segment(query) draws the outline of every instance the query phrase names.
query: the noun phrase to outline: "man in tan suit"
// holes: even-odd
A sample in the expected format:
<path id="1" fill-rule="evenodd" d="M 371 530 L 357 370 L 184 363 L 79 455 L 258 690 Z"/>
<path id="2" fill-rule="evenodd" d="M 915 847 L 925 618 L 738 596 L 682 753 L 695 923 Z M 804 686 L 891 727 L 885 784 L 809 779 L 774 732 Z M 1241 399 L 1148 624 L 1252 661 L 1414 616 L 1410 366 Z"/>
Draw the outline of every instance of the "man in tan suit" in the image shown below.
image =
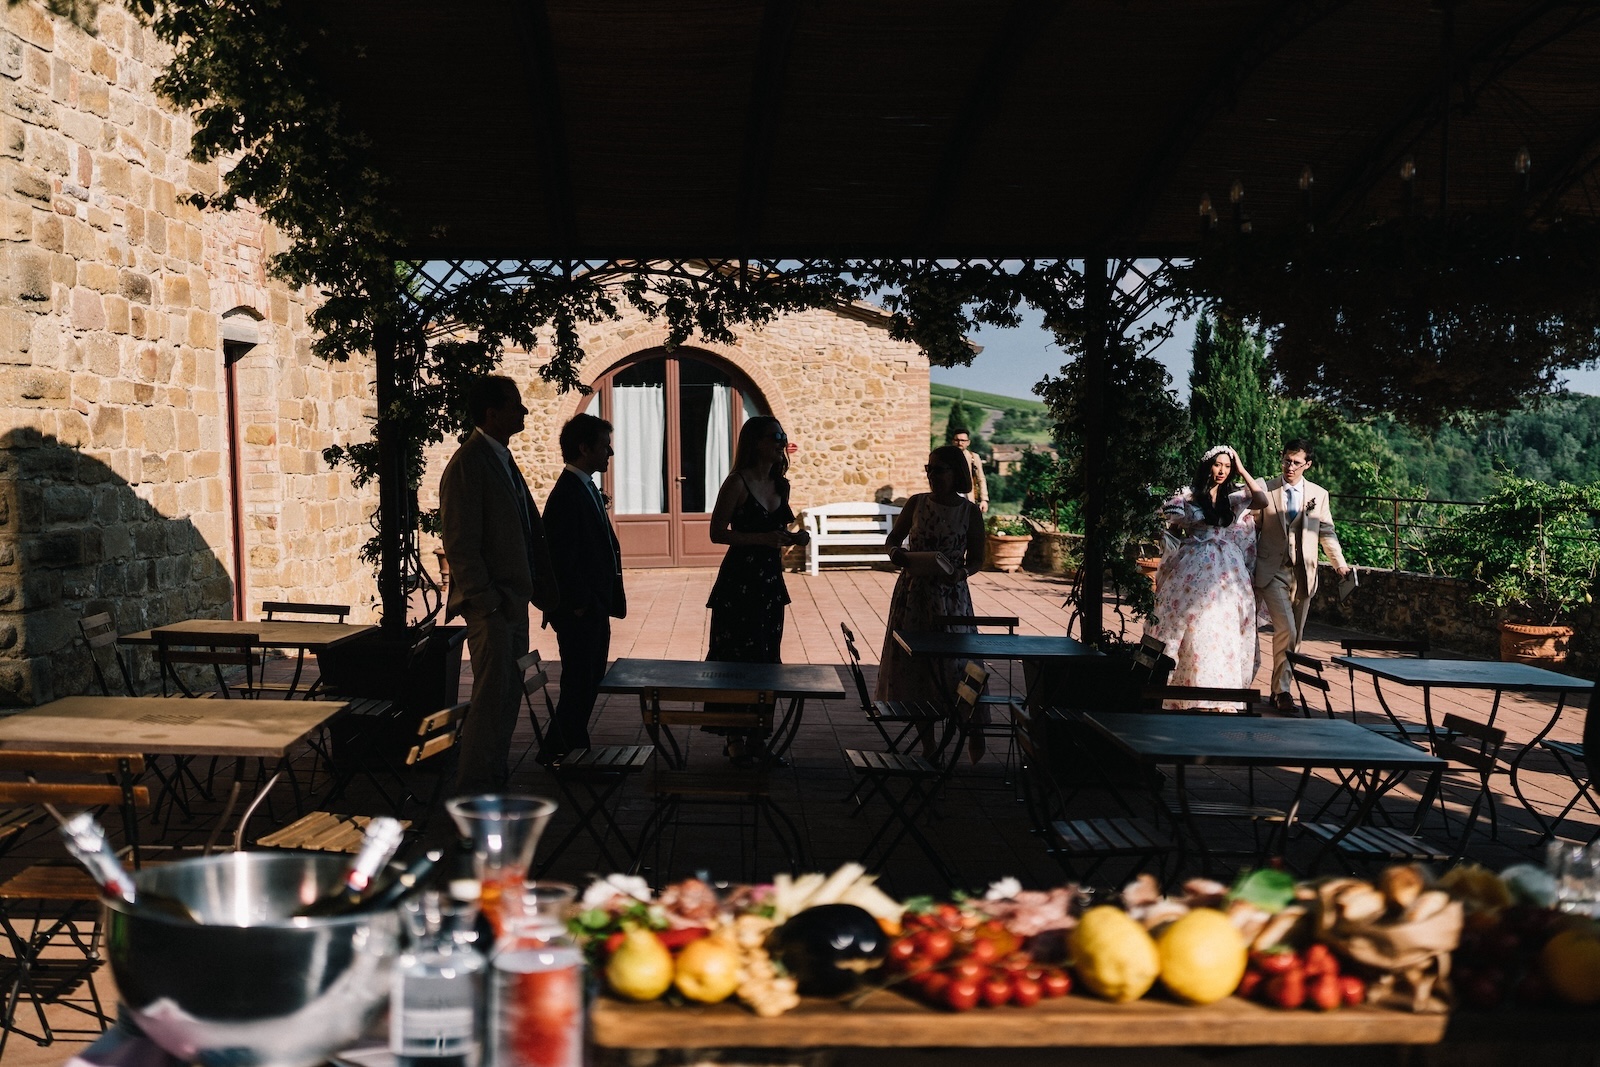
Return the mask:
<path id="1" fill-rule="evenodd" d="M 965 430 L 957 430 L 950 441 L 962 450 L 971 477 L 972 487 L 970 498 L 978 505 L 980 512 L 986 512 L 988 507 L 988 489 L 982 460 L 980 456 L 970 451 L 970 433 Z"/>
<path id="2" fill-rule="evenodd" d="M 527 411 L 513 379 L 493 374 L 474 381 L 467 394 L 469 413 L 475 427 L 448 463 L 440 482 L 440 530 L 451 579 L 446 617 L 464 616 L 473 676 L 471 708 L 463 724 L 459 747 L 456 795 L 504 791 L 508 782 L 507 758 L 521 703 L 522 687 L 517 661 L 529 648 L 529 603 L 548 611 L 556 606 L 554 577 L 540 513 L 509 450 L 509 438 L 523 430 Z"/>
<path id="3" fill-rule="evenodd" d="M 1267 608 L 1273 623 L 1273 665 L 1270 692 L 1278 710 L 1291 710 L 1294 705 L 1290 692 L 1291 674 L 1286 655 L 1298 648 L 1311 601 L 1317 590 L 1319 544 L 1342 578 L 1349 570 L 1338 541 L 1328 491 L 1305 478 L 1314 456 L 1308 441 L 1297 439 L 1286 442 L 1282 456 L 1282 476 L 1266 481 L 1268 505 L 1255 513 L 1258 530 L 1258 554 L 1254 572 L 1254 586 Z"/>

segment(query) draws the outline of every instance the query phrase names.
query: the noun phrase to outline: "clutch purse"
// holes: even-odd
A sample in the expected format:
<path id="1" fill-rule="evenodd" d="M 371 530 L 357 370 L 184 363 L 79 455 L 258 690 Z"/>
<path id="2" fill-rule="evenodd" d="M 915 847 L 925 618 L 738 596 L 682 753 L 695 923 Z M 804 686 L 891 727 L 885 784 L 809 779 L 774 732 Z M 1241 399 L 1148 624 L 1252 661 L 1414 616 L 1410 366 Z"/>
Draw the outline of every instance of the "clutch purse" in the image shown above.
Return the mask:
<path id="1" fill-rule="evenodd" d="M 936 551 L 906 551 L 902 558 L 903 569 L 914 576 L 925 577 L 952 577 L 957 571 L 944 554 Z"/>

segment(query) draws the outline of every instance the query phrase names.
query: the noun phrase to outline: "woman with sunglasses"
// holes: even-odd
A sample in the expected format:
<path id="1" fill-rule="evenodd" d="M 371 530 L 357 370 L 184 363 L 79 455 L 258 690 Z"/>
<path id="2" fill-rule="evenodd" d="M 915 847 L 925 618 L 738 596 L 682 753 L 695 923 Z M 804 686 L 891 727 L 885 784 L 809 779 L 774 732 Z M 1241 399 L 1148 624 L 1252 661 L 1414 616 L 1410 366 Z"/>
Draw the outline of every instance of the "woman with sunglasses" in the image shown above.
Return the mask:
<path id="1" fill-rule="evenodd" d="M 739 434 L 732 471 L 721 486 L 710 520 L 711 541 L 729 546 L 707 604 L 711 611 L 708 661 L 779 663 L 786 605 L 790 602 L 783 576 L 781 554 L 783 547 L 808 543 L 809 533 L 788 529 L 796 521 L 789 502 L 788 439 L 777 419 L 759 415 L 746 421 Z M 764 738 L 729 732 L 726 754 L 740 763 L 765 757 Z"/>
<path id="2" fill-rule="evenodd" d="M 926 468 L 930 492 L 910 497 L 886 540 L 890 561 L 903 568 L 892 595 L 877 683 L 876 699 L 947 701 L 955 688 L 954 664 L 942 661 L 933 672 L 924 663 L 912 661 L 892 638 L 897 629 L 912 631 L 936 629 L 932 620 L 939 616 L 971 616 L 974 612 L 966 578 L 980 569 L 984 559 L 984 533 L 982 513 L 975 503 L 961 495 L 973 489 L 965 454 L 954 444 L 932 450 Z M 927 556 L 914 557 L 911 553 L 937 553 L 948 567 Z"/>

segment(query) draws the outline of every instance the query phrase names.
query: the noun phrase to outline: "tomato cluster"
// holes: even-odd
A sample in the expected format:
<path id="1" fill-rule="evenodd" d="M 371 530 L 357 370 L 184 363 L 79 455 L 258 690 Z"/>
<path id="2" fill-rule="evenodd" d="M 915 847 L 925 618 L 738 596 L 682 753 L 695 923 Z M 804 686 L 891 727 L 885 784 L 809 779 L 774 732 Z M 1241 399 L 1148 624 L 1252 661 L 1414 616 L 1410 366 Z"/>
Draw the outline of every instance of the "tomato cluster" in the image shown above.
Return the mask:
<path id="1" fill-rule="evenodd" d="M 907 917 L 904 934 L 889 945 L 889 966 L 904 976 L 909 986 L 927 1003 L 961 1012 L 981 1005 L 995 1007 L 1009 1004 L 1028 1008 L 1043 998 L 1065 996 L 1071 989 L 1071 978 L 1059 968 L 1040 966 L 1022 949 L 1021 940 L 999 923 L 965 913 L 948 903 L 923 914 Z"/>
<path id="2" fill-rule="evenodd" d="M 1292 1010 L 1308 1005 L 1320 1011 L 1332 1011 L 1344 1006 L 1356 1006 L 1366 1001 L 1367 985 L 1360 977 L 1340 972 L 1338 959 L 1326 945 L 1317 943 L 1298 953 L 1288 947 L 1251 953 L 1248 967 L 1237 991 L 1239 997 L 1256 999 L 1283 1009 Z"/>

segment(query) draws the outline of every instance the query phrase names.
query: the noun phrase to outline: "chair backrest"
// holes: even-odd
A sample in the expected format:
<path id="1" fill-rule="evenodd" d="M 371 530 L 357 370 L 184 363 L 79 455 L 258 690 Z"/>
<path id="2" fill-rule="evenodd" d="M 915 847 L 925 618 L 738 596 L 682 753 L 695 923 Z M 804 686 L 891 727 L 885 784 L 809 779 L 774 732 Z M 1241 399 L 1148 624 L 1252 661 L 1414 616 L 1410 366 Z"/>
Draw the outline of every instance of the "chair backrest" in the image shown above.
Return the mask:
<path id="1" fill-rule="evenodd" d="M 1288 652 L 1287 657 L 1303 714 L 1308 718 L 1320 710 L 1329 719 L 1337 718 L 1331 697 L 1331 685 L 1323 674 L 1324 665 L 1322 660 L 1297 652 Z M 1310 694 L 1317 694 L 1314 699 Z"/>
<path id="2" fill-rule="evenodd" d="M 542 693 L 547 712 L 553 716 L 554 704 L 548 689 L 549 675 L 538 650 L 532 650 L 518 660 L 517 667 L 521 676 L 525 701 L 531 713 L 533 709 L 532 698 L 536 692 Z"/>
<path id="3" fill-rule="evenodd" d="M 1425 637 L 1417 639 L 1368 638 L 1364 637 L 1343 639 L 1340 643 L 1345 657 L 1360 654 L 1381 654 L 1393 657 L 1427 657 L 1430 649 L 1429 640 Z M 1353 717 L 1357 712 L 1355 668 L 1346 667 L 1351 711 Z"/>
<path id="4" fill-rule="evenodd" d="M 416 741 L 407 752 L 405 762 L 407 766 L 412 766 L 435 757 L 451 749 L 457 742 L 462 724 L 471 706 L 470 702 L 463 702 L 427 715 L 420 720 L 416 732 Z"/>
<path id="5" fill-rule="evenodd" d="M 931 626 L 945 628 L 960 626 L 1005 628 L 1009 634 L 1014 634 L 1020 620 L 1017 616 L 963 615 L 937 615 L 931 618 Z"/>
<path id="6" fill-rule="evenodd" d="M 135 868 L 140 862 L 136 809 L 150 806 L 149 787 L 134 784 L 146 766 L 142 754 L 118 752 L 95 754 L 0 750 L 0 806 L 38 805 L 49 811 L 53 817 L 62 818 L 60 807 L 117 808 L 121 818 L 124 843 L 130 848 Z"/>
<path id="7" fill-rule="evenodd" d="M 351 610 L 350 605 L 342 605 L 296 602 L 270 602 L 263 602 L 261 610 L 266 621 L 274 621 L 279 615 L 308 615 L 333 617 L 334 622 L 343 623 Z"/>
<path id="8" fill-rule="evenodd" d="M 1499 751 L 1506 738 L 1506 731 L 1497 727 L 1491 727 L 1452 713 L 1447 713 L 1442 720 L 1442 733 L 1436 735 L 1433 747 L 1435 756 L 1455 764 L 1467 767 L 1485 776 L 1493 772 L 1497 764 Z"/>
<path id="9" fill-rule="evenodd" d="M 100 612 L 81 617 L 78 624 L 87 645 L 96 681 L 102 694 L 107 696 L 114 695 L 109 685 L 102 658 L 109 654 L 118 670 L 126 695 L 137 695 L 131 671 L 127 660 L 123 656 L 117 643 L 118 637 L 113 616 L 108 612 Z"/>
<path id="10" fill-rule="evenodd" d="M 848 666 L 863 711 L 872 711 L 873 703 L 867 687 L 860 661 L 860 653 L 855 643 L 854 635 L 847 625 L 841 622 L 840 627 L 845 639 L 846 650 L 849 658 Z"/>
<path id="11" fill-rule="evenodd" d="M 1142 636 L 1132 661 L 1132 670 L 1137 680 L 1146 685 L 1160 684 L 1156 679 L 1164 678 L 1175 664 L 1165 653 L 1165 643 L 1155 636 L 1147 634 Z"/>
<path id="12" fill-rule="evenodd" d="M 230 697 L 230 686 L 223 673 L 224 668 L 243 668 L 245 675 L 244 690 L 252 692 L 259 677 L 263 651 L 258 644 L 258 634 L 242 632 L 206 633 L 184 630 L 157 629 L 151 631 L 157 646 L 157 660 L 160 667 L 163 695 L 167 695 L 167 683 L 169 678 L 183 696 L 192 697 L 197 694 L 183 678 L 181 668 L 187 666 L 212 666 L 219 691 L 224 698 Z"/>
<path id="13" fill-rule="evenodd" d="M 769 691 L 749 690 L 712 690 L 697 688 L 672 688 L 662 687 L 649 690 L 640 696 L 642 717 L 646 726 L 706 726 L 719 728 L 771 732 L 777 695 Z M 677 708 L 664 707 L 662 703 L 691 705 Z"/>

